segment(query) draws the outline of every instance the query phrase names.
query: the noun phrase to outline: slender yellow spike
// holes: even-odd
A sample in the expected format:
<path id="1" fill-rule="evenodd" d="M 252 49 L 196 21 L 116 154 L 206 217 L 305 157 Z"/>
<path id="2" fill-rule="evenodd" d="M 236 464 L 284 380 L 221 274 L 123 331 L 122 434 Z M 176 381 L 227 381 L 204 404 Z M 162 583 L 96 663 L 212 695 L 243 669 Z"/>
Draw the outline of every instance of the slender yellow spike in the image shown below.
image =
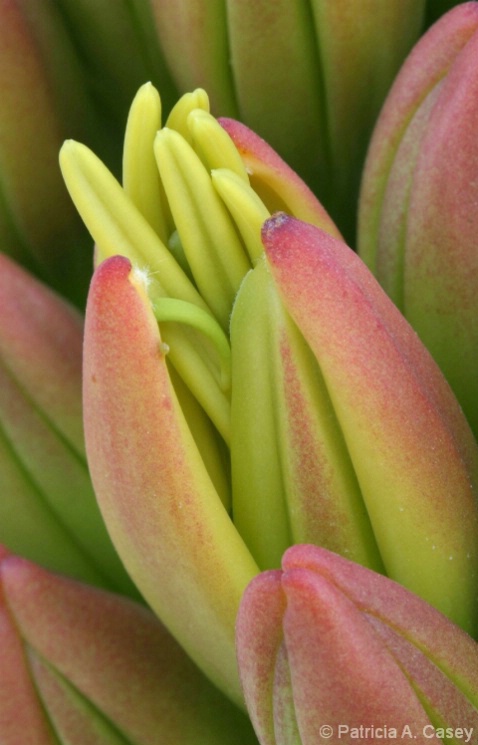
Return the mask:
<path id="1" fill-rule="evenodd" d="M 166 122 L 166 127 L 174 130 L 179 133 L 191 144 L 192 137 L 187 122 L 190 112 L 197 109 L 201 109 L 209 113 L 210 108 L 208 95 L 205 90 L 199 88 L 191 92 L 184 94 L 177 102 L 171 110 Z"/>
<path id="2" fill-rule="evenodd" d="M 222 504 L 196 445 L 171 383 L 166 356 L 160 353 L 162 339 L 143 291 L 126 259 L 115 257 L 99 266 L 92 283 L 88 303 L 85 339 L 85 426 L 88 454 L 93 469 L 92 478 L 117 549 L 134 582 L 166 626 L 172 628 L 189 654 L 222 689 L 240 705 L 241 693 L 235 658 L 234 625 L 243 591 L 258 569 Z"/>
<path id="3" fill-rule="evenodd" d="M 212 182 L 216 190 L 229 210 L 242 238 L 252 263 L 255 264 L 262 255 L 264 250 L 261 239 L 261 228 L 266 219 L 270 218 L 270 213 L 256 192 L 235 173 L 225 168 L 212 170 L 211 175 Z"/>
<path id="4" fill-rule="evenodd" d="M 201 161 L 192 148 L 179 133 L 164 127 L 155 137 L 155 152 L 159 170 L 179 236 L 196 284 L 202 296 L 224 329 L 228 328 L 232 303 L 244 276 L 250 267 L 248 258 L 227 209 L 213 187 L 210 176 Z"/>
<path id="5" fill-rule="evenodd" d="M 151 83 L 146 83 L 139 90 L 134 99 L 129 112 L 125 135 L 123 155 L 123 188 L 133 203 L 153 228 L 163 242 L 167 243 L 173 228 L 164 192 L 162 188 L 154 155 L 153 147 L 155 134 L 161 127 L 161 101 L 159 93 Z"/>
<path id="6" fill-rule="evenodd" d="M 201 307 L 206 307 L 200 295 L 186 276 L 152 228 L 136 208 L 112 174 L 89 148 L 70 139 L 64 143 L 60 153 L 60 164 L 65 182 L 77 209 L 97 246 L 97 259 L 101 261 L 111 256 L 120 254 L 129 258 L 134 265 L 149 269 L 164 290 L 165 294 L 194 303 Z"/>
<path id="7" fill-rule="evenodd" d="M 166 295 L 192 303 L 207 311 L 207 306 L 193 285 L 176 262 L 171 254 L 125 193 L 121 186 L 98 158 L 85 146 L 73 141 L 67 141 L 61 150 L 60 161 L 64 178 L 71 196 L 97 247 L 97 264 L 111 256 L 120 254 L 129 258 L 135 267 L 143 274 L 149 285 L 148 294 L 151 300 Z M 229 442 L 230 428 L 230 408 L 228 399 L 217 383 L 217 354 L 212 344 L 207 345 L 202 335 L 180 324 L 169 324 L 163 340 L 170 346 L 169 358 L 182 378 L 208 414 L 225 441 Z"/>
<path id="8" fill-rule="evenodd" d="M 195 109 L 188 115 L 187 123 L 192 136 L 192 143 L 195 150 L 208 170 L 219 168 L 226 168 L 238 175 L 245 183 L 249 185 L 249 178 L 241 156 L 228 133 L 209 112 L 199 109 Z"/>

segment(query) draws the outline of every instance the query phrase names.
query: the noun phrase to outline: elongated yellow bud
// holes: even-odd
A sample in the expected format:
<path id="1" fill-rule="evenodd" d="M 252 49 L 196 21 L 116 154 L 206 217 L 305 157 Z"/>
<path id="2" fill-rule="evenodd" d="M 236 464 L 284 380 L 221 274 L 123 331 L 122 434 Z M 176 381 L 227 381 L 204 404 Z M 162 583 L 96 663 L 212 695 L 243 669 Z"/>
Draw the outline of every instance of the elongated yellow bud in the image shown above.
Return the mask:
<path id="1" fill-rule="evenodd" d="M 230 136 L 219 123 L 216 118 L 206 111 L 197 108 L 188 115 L 187 124 L 192 136 L 192 143 L 196 152 L 199 156 L 208 170 L 212 170 L 216 168 L 226 168 L 235 173 L 244 183 L 249 184 L 249 180 L 246 168 L 240 155 Z"/>
<path id="2" fill-rule="evenodd" d="M 77 208 L 96 244 L 98 262 L 117 254 L 127 255 L 135 265 L 147 268 L 154 273 L 154 277 L 166 294 L 205 307 L 205 302 L 173 258 L 166 247 L 126 194 L 122 187 L 106 167 L 89 148 L 82 144 L 71 140 L 64 143 L 60 153 L 60 163 L 64 179 Z"/>
<path id="3" fill-rule="evenodd" d="M 226 168 L 219 168 L 212 171 L 211 176 L 213 184 L 231 214 L 247 250 L 251 262 L 255 264 L 263 253 L 263 247 L 261 239 L 261 228 L 266 219 L 270 218 L 270 213 L 256 192 L 242 179 L 237 174 Z"/>
<path id="4" fill-rule="evenodd" d="M 150 82 L 140 88 L 134 99 L 130 109 L 125 135 L 123 153 L 123 187 L 125 192 L 155 231 L 165 245 L 173 228 L 165 195 L 160 180 L 154 156 L 153 145 L 156 133 L 161 127 L 161 100 L 158 92 Z"/>
<path id="5" fill-rule="evenodd" d="M 191 135 L 188 123 L 188 117 L 191 111 L 199 109 L 209 112 L 209 99 L 205 90 L 199 88 L 189 93 L 185 93 L 176 103 L 172 109 L 167 119 L 165 126 L 178 132 L 186 141 L 191 142 Z"/>
<path id="6" fill-rule="evenodd" d="M 182 245 L 199 291 L 224 328 L 228 327 L 233 300 L 242 280 L 250 265 L 247 257 L 228 212 L 212 185 L 209 174 L 199 158 L 186 141 L 174 130 L 164 128 L 155 136 L 155 151 L 158 167 Z"/>

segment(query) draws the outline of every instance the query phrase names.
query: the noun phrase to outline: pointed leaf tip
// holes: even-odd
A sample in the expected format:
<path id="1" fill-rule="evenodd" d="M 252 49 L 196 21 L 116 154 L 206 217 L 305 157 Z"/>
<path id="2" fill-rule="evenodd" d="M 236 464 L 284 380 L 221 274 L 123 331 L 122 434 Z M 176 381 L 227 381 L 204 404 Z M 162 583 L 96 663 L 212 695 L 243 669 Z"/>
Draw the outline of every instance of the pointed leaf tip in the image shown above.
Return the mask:
<path id="1" fill-rule="evenodd" d="M 294 230 L 296 226 L 300 228 L 302 222 L 283 212 L 276 212 L 268 219 L 264 223 L 262 227 L 261 234 L 262 242 L 265 248 L 269 260 L 273 263 L 282 255 L 285 247 L 282 239 L 284 235 L 289 229 Z"/>
<path id="2" fill-rule="evenodd" d="M 242 702 L 234 651 L 234 624 L 242 591 L 257 571 L 257 567 L 224 508 L 191 433 L 170 377 L 157 322 L 145 292 L 146 275 L 121 257 L 113 257 L 100 265 L 91 286 L 85 319 L 84 392 L 85 430 L 89 463 L 96 495 L 117 550 L 135 583 L 151 606 L 194 658 L 238 703 Z"/>

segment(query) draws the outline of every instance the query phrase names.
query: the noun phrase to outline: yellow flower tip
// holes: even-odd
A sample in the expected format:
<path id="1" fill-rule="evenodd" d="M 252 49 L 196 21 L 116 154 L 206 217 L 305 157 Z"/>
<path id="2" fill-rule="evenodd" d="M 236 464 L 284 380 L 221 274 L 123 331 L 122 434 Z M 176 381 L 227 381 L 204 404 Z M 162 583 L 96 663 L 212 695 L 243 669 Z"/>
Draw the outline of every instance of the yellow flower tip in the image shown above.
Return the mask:
<path id="1" fill-rule="evenodd" d="M 233 172 L 248 185 L 249 179 L 243 162 L 238 150 L 229 135 L 214 116 L 208 112 L 201 109 L 193 109 L 187 117 L 187 124 L 191 134 L 193 146 L 208 170 L 219 168 L 226 168 Z"/>
<path id="2" fill-rule="evenodd" d="M 60 150 L 60 154 L 69 154 L 84 151 L 90 151 L 88 147 L 82 143 L 74 139 L 70 138 L 64 141 Z"/>
<path id="3" fill-rule="evenodd" d="M 132 102 L 130 109 L 129 120 L 137 111 L 147 116 L 149 112 L 153 112 L 152 117 L 158 117 L 158 111 L 159 113 L 159 120 L 161 115 L 161 100 L 159 92 L 151 82 L 147 82 L 139 88 Z"/>
<path id="4" fill-rule="evenodd" d="M 59 153 L 59 162 L 61 171 L 67 187 L 70 191 L 70 178 L 76 179 L 79 173 L 97 161 L 101 163 L 93 152 L 84 144 L 73 139 L 68 139 L 64 141 Z"/>
<path id="5" fill-rule="evenodd" d="M 60 149 L 59 153 L 59 157 L 60 165 L 64 164 L 65 160 L 74 152 L 78 144 L 75 140 L 71 139 L 66 139 L 63 143 Z"/>
<path id="6" fill-rule="evenodd" d="M 146 81 L 143 85 L 142 84 L 138 90 L 137 95 L 141 94 L 143 92 L 149 92 L 153 91 L 159 95 L 158 91 L 152 83 L 151 81 Z"/>
<path id="7" fill-rule="evenodd" d="M 171 110 L 166 122 L 167 127 L 173 129 L 182 134 L 185 139 L 190 142 L 191 138 L 187 122 L 188 117 L 190 112 L 197 109 L 201 109 L 207 112 L 210 111 L 209 99 L 205 90 L 199 88 L 191 92 L 183 95 Z"/>

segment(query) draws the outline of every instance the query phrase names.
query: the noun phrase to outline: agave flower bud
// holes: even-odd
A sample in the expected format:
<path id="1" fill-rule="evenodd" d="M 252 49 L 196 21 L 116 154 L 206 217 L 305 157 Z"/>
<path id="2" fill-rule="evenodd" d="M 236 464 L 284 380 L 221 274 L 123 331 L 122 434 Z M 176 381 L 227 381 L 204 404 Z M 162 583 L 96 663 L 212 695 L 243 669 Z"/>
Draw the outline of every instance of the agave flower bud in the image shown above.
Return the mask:
<path id="1" fill-rule="evenodd" d="M 316 510 L 314 541 L 346 555 L 345 546 L 368 546 L 374 540 L 386 573 L 431 603 L 468 631 L 476 632 L 478 617 L 478 506 L 476 495 L 478 472 L 478 447 L 458 403 L 437 365 L 359 257 L 340 241 L 321 230 L 279 213 L 264 224 L 263 237 L 271 278 L 296 328 L 289 331 L 286 322 L 274 334 L 269 331 L 267 345 L 278 347 L 273 358 L 278 385 L 273 396 L 276 421 L 284 416 L 286 427 L 277 426 L 276 442 L 285 437 L 285 447 L 278 462 L 293 473 L 291 502 L 288 509 L 291 529 L 300 524 L 304 511 Z M 263 522 L 253 528 L 259 536 L 267 529 L 267 517 L 262 515 Z M 269 376 L 271 363 L 255 368 L 257 375 Z M 356 531 L 353 545 L 345 535 L 355 525 Z M 259 295 L 255 301 L 257 309 L 265 303 Z M 260 516 L 261 504 L 251 510 Z M 338 542 L 331 545 L 318 536 Z M 296 533 L 293 542 L 304 542 Z"/>
<path id="2" fill-rule="evenodd" d="M 56 745 L 59 741 L 79 745 L 108 743 L 112 745 L 211 744 L 228 742 L 242 745 L 257 742 L 247 719 L 206 680 L 150 611 L 128 599 L 53 574 L 0 549 L 0 739 L 3 744 L 34 743 L 38 745 Z"/>
<path id="3" fill-rule="evenodd" d="M 165 127 L 161 128 L 161 100 L 153 85 L 147 84 L 141 88 L 132 104 L 125 137 L 123 188 L 95 155 L 85 146 L 69 141 L 61 148 L 60 163 L 69 191 L 96 244 L 96 263 L 115 254 L 125 255 L 150 278 L 148 294 L 154 302 L 156 316 L 165 322 L 162 333 L 164 342 L 169 346 L 169 361 L 205 411 L 226 443 L 230 440 L 229 402 L 224 341 L 235 296 L 245 275 L 263 252 L 260 234 L 262 223 L 278 205 L 338 235 L 338 231 L 313 194 L 276 154 L 249 131 L 229 121 L 228 126 L 241 141 L 241 151 L 210 113 L 206 92 L 200 90 L 184 96 L 171 111 Z M 199 314 L 220 344 L 205 344 L 203 331 L 199 336 L 188 327 L 197 324 Z M 251 163 L 258 175 L 259 195 L 252 187 L 246 170 Z M 182 302 L 170 304 L 169 299 Z"/>
<path id="4" fill-rule="evenodd" d="M 440 19 L 419 42 L 404 65 L 389 95 L 373 136 L 363 180 L 360 207 L 359 250 L 363 258 L 415 329 L 442 369 L 455 392 L 476 435 L 478 431 L 478 340 L 476 279 L 478 271 L 478 227 L 476 205 L 478 197 L 478 147 L 475 134 L 478 123 L 478 77 L 476 63 L 478 52 L 478 6 L 474 1 L 458 6 Z"/>
<path id="5" fill-rule="evenodd" d="M 282 569 L 265 572 L 253 580 L 247 589 L 240 607 L 237 626 L 238 661 L 248 709 L 261 744 L 294 743 L 313 745 L 330 742 L 363 743 L 410 740 L 423 745 L 429 742 L 475 742 L 478 729 L 478 646 L 469 636 L 430 606 L 401 586 L 386 578 L 323 549 L 308 545 L 297 545 L 288 550 L 283 557 Z"/>
<path id="6" fill-rule="evenodd" d="M 68 187 L 95 241 L 97 269 L 90 289 L 85 325 L 84 400 L 88 459 L 98 501 L 120 556 L 145 598 L 200 667 L 236 702 L 241 699 L 234 652 L 234 621 L 244 588 L 260 567 L 276 567 L 285 548 L 293 542 L 317 543 L 385 573 L 417 592 L 468 630 L 475 629 L 477 617 L 478 512 L 473 490 L 477 480 L 478 449 L 453 395 L 423 346 L 357 256 L 340 241 L 337 229 L 305 186 L 252 133 L 229 121 L 223 129 L 209 113 L 207 96 L 200 90 L 182 98 L 170 113 L 166 128 L 160 129 L 159 95 L 151 85 L 142 88 L 132 106 L 126 133 L 123 188 L 89 149 L 70 141 L 62 148 L 61 164 Z M 295 208 L 325 231 L 282 214 L 266 222 L 269 206 Z M 225 129 L 241 144 L 238 152 Z"/>
<path id="7" fill-rule="evenodd" d="M 0 433 L 0 540 L 12 550 L 48 567 L 86 581 L 137 595 L 119 560 L 108 536 L 96 502 L 87 468 L 83 437 L 81 402 L 81 370 L 83 321 L 74 309 L 5 256 L 0 254 Z"/>
<path id="8" fill-rule="evenodd" d="M 235 700 L 241 700 L 234 648 L 234 623 L 242 591 L 259 569 L 231 520 L 231 487 L 229 457 L 231 434 L 231 347 L 228 332 L 231 309 L 242 280 L 263 253 L 260 232 L 263 221 L 269 216 L 268 199 L 304 211 L 310 220 L 339 233 L 310 191 L 275 154 L 246 130 L 239 128 L 247 156 L 259 167 L 264 203 L 251 186 L 245 164 L 226 130 L 210 115 L 205 91 L 196 91 L 180 99 L 161 130 L 160 96 L 150 84 L 141 88 L 131 107 L 125 139 L 123 188 L 89 149 L 71 141 L 62 148 L 61 163 L 67 185 L 95 241 L 97 269 L 90 288 L 85 324 L 84 389 L 85 430 L 89 465 L 97 497 L 113 540 L 131 576 L 155 611 L 207 674 Z"/>
<path id="9" fill-rule="evenodd" d="M 388 3 L 372 0 L 358 4 L 353 2 L 314 1 L 308 7 L 298 0 L 279 0 L 272 10 L 267 0 L 228 0 L 227 13 L 223 2 L 188 0 L 181 4 L 152 0 L 160 43 L 181 92 L 200 85 L 210 92 L 213 110 L 217 114 L 239 118 L 265 138 L 314 189 L 344 231 L 352 232 L 359 176 L 369 136 L 380 107 L 402 61 L 420 33 L 425 7 L 425 0 L 410 0 Z"/>

